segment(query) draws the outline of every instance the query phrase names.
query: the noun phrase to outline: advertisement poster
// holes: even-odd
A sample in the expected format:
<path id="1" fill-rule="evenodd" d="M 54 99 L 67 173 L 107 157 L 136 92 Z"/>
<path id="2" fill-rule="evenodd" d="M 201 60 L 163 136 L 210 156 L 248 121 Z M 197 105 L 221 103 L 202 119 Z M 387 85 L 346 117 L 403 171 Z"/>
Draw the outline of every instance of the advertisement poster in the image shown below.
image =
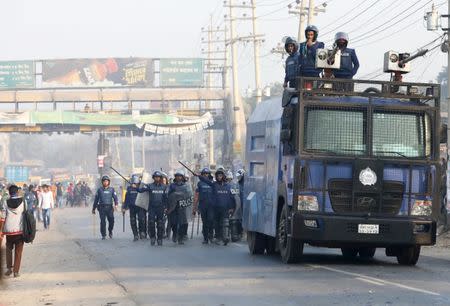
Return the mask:
<path id="1" fill-rule="evenodd" d="M 42 73 L 42 86 L 47 88 L 52 87 L 117 87 L 124 86 L 147 87 L 153 87 L 153 63 L 152 59 L 142 58 L 106 58 L 104 59 L 74 59 L 46 60 L 43 62 Z"/>
<path id="2" fill-rule="evenodd" d="M 31 88 L 35 87 L 35 76 L 34 61 L 2 61 L 0 64 L 0 88 Z"/>
<path id="3" fill-rule="evenodd" d="M 204 70 L 203 59 L 197 58 L 181 58 L 177 59 L 160 59 L 160 87 L 203 87 L 203 74 Z"/>

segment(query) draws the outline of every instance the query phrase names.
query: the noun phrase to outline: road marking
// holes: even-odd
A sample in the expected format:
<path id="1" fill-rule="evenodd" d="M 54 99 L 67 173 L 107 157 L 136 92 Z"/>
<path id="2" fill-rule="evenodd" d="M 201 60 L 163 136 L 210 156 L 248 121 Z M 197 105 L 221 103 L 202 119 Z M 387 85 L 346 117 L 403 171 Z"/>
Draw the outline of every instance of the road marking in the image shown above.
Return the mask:
<path id="1" fill-rule="evenodd" d="M 435 296 L 441 296 L 441 294 L 434 292 L 422 289 L 409 286 L 394 282 L 388 281 L 373 277 L 357 273 L 350 272 L 343 270 L 329 267 L 321 265 L 315 265 L 309 264 L 308 266 L 318 269 L 322 269 L 338 273 L 356 277 L 357 278 L 362 278 L 366 281 L 371 281 L 384 284 L 385 285 L 390 285 L 398 287 L 404 289 L 408 290 L 422 293 Z"/>
<path id="2" fill-rule="evenodd" d="M 360 277 L 356 277 L 355 279 L 366 282 L 372 284 L 380 286 L 384 286 L 384 283 L 378 282 L 368 279 Z"/>

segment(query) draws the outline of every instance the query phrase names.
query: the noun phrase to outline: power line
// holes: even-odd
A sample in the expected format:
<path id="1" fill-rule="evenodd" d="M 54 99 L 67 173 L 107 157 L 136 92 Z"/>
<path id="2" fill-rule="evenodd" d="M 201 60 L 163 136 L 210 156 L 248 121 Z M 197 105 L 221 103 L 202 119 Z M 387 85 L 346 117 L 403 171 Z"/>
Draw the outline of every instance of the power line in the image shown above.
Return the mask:
<path id="1" fill-rule="evenodd" d="M 399 23 L 406 19 L 418 11 L 422 9 L 434 0 L 430 0 L 426 3 L 409 14 L 392 24 L 388 24 L 397 18 L 421 1 L 422 0 L 419 0 L 411 6 L 396 17 L 378 26 L 373 29 L 355 37 L 353 41 L 353 43 L 361 41 L 374 36 Z M 383 25 L 387 25 L 387 26 L 374 33 L 367 35 L 368 34 L 382 27 Z"/>
<path id="2" fill-rule="evenodd" d="M 332 21 L 327 25 L 321 28 L 323 30 L 335 24 L 335 22 L 337 22 L 343 18 L 347 16 L 354 11 L 360 7 L 365 3 L 369 1 L 370 0 L 363 0 L 361 3 L 352 9 L 348 11 L 342 15 L 340 16 L 336 19 Z"/>
<path id="3" fill-rule="evenodd" d="M 374 6 L 380 2 L 382 0 L 375 0 L 372 4 L 354 16 L 353 16 L 348 20 L 347 21 L 324 33 L 322 33 L 322 35 L 326 35 L 333 32 L 338 29 L 343 28 L 341 27 L 353 21 L 362 15 L 367 12 Z"/>

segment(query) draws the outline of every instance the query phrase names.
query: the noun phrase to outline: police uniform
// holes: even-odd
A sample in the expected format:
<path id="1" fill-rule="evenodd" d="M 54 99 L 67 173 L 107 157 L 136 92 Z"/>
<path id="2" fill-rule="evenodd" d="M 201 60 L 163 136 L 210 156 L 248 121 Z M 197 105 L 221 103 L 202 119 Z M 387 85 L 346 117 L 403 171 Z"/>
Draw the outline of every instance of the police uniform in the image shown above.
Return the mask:
<path id="1" fill-rule="evenodd" d="M 136 200 L 138 193 L 138 188 L 133 187 L 128 185 L 127 189 L 123 209 L 129 209 L 130 217 L 130 223 L 134 237 L 134 240 L 137 240 L 140 236 L 140 239 L 145 239 L 147 234 L 146 213 L 145 209 L 135 205 L 136 204 Z M 138 219 L 138 224 L 136 223 Z"/>
<path id="2" fill-rule="evenodd" d="M 185 229 L 188 224 L 188 219 L 187 215 L 188 207 L 192 206 L 193 198 L 193 194 L 191 186 L 184 181 L 184 174 L 182 174 L 183 180 L 176 183 L 176 181 L 169 186 L 167 194 L 168 194 L 168 212 L 171 224 L 173 238 L 172 239 L 175 243 L 177 240 L 179 244 L 183 244 L 183 237 L 184 233 L 183 229 Z M 179 175 L 175 172 L 175 176 Z"/>
<path id="3" fill-rule="evenodd" d="M 161 183 L 154 183 L 156 182 L 150 184 L 139 190 L 139 192 L 149 192 L 148 222 L 148 232 L 153 244 L 156 236 L 155 225 L 156 223 L 157 231 L 157 238 L 159 242 L 162 241 L 164 234 L 164 212 L 167 207 L 167 201 L 165 192 L 167 187 Z"/>
<path id="4" fill-rule="evenodd" d="M 102 187 L 98 188 L 95 197 L 93 207 L 93 213 L 95 213 L 96 208 L 99 212 L 100 218 L 100 231 L 103 239 L 106 237 L 106 218 L 108 221 L 108 229 L 109 235 L 112 239 L 112 233 L 114 226 L 114 209 L 113 205 L 118 206 L 118 200 L 117 195 L 113 187 L 108 186 L 107 188 Z"/>
<path id="5" fill-rule="evenodd" d="M 200 213 L 202 220 L 202 232 L 205 242 L 212 241 L 213 237 L 214 226 L 213 205 L 213 190 L 211 186 L 199 180 L 196 191 L 198 193 L 199 201 L 198 209 Z"/>

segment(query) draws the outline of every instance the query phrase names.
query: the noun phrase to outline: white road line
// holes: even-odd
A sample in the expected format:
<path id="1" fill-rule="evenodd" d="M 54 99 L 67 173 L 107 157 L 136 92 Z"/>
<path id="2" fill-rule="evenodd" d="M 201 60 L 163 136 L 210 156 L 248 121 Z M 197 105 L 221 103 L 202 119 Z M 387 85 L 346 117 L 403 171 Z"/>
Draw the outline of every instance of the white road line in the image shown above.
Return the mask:
<path id="1" fill-rule="evenodd" d="M 379 282 L 378 282 L 364 278 L 360 277 L 356 277 L 355 279 L 366 282 L 372 284 L 380 286 L 384 286 L 386 284 Z"/>
<path id="2" fill-rule="evenodd" d="M 362 278 L 366 281 L 370 280 L 374 282 L 382 283 L 382 284 L 395 286 L 404 289 L 412 291 L 419 292 L 430 295 L 437 296 L 441 296 L 441 294 L 434 292 L 422 289 L 409 286 L 394 282 L 384 280 L 357 273 L 350 272 L 338 269 L 325 266 L 321 265 L 313 265 L 309 264 L 310 267 L 318 269 L 322 269 L 342 274 L 353 276 L 357 278 Z"/>

